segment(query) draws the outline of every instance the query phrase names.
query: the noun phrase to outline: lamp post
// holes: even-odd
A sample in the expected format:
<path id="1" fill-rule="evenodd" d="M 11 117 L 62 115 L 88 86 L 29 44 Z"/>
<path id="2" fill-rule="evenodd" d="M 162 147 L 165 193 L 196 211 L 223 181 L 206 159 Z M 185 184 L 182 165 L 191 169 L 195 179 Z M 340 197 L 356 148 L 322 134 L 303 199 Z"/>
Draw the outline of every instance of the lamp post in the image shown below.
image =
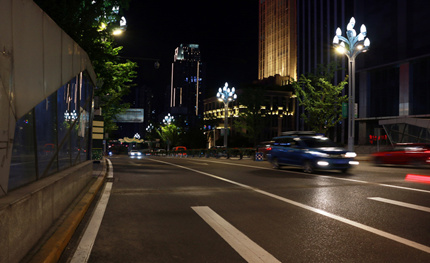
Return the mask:
<path id="1" fill-rule="evenodd" d="M 163 120 L 164 125 L 169 125 L 174 121 L 174 117 L 170 115 L 170 114 L 169 112 L 167 116 L 165 116 L 165 118 Z M 170 151 L 170 141 L 171 140 L 167 139 L 167 151 Z"/>
<path id="2" fill-rule="evenodd" d="M 170 115 L 170 114 L 169 112 L 167 116 L 165 116 L 165 118 L 163 120 L 163 124 L 168 125 L 169 125 L 174 121 L 174 117 Z"/>
<path id="3" fill-rule="evenodd" d="M 227 136 L 228 116 L 228 103 L 234 100 L 238 97 L 235 93 L 235 88 L 233 87 L 232 89 L 228 88 L 228 83 L 226 82 L 223 88 L 219 88 L 219 89 L 216 96 L 217 96 L 218 100 L 223 102 L 225 107 L 225 111 L 224 130 L 224 147 L 227 148 Z"/>
<path id="4" fill-rule="evenodd" d="M 75 110 L 72 110 L 74 111 L 70 113 L 66 110 L 65 114 L 64 112 L 64 117 L 66 121 L 75 121 L 77 118 L 77 114 Z"/>
<path id="5" fill-rule="evenodd" d="M 154 127 L 151 122 L 147 127 L 146 130 L 149 134 L 154 128 Z"/>
<path id="6" fill-rule="evenodd" d="M 355 117 L 355 58 L 362 52 L 366 52 L 370 45 L 370 40 L 366 38 L 367 32 L 366 28 L 364 24 L 360 27 L 360 34 L 357 35 L 354 29 L 355 20 L 352 16 L 347 26 L 347 31 L 346 33 L 347 37 L 342 37 L 342 30 L 338 27 L 336 31 L 336 34 L 333 40 L 333 44 L 337 52 L 344 54 L 348 57 L 348 66 L 349 82 L 348 84 L 349 90 L 348 125 L 348 150 L 353 152 L 354 148 Z"/>

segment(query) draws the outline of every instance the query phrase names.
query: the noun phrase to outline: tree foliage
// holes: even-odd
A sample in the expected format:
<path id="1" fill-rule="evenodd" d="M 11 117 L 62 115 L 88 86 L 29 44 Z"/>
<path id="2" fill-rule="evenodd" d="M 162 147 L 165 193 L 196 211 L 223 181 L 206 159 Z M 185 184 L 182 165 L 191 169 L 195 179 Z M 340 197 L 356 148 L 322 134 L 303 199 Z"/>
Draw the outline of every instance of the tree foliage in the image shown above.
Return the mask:
<path id="1" fill-rule="evenodd" d="M 293 84 L 294 90 L 300 105 L 304 107 L 305 112 L 301 116 L 313 131 L 320 133 L 326 133 L 328 129 L 335 126 L 342 118 L 341 114 L 342 112 L 342 103 L 347 101 L 348 99 L 347 95 L 342 96 L 342 91 L 347 83 L 347 78 L 335 86 L 323 77 L 318 77 L 314 75 L 310 77 L 306 77 L 305 75 L 301 75 L 298 81 L 294 81 Z M 330 77 L 330 74 L 325 77 Z"/>
<path id="2" fill-rule="evenodd" d="M 86 51 L 92 63 L 99 82 L 104 84 L 95 90 L 95 95 L 99 96 L 101 104 L 103 116 L 105 120 L 105 128 L 107 132 L 117 128 L 112 117 L 128 108 L 130 105 L 121 103 L 121 98 L 129 92 L 133 80 L 136 76 L 135 70 L 137 66 L 136 62 L 126 61 L 121 61 L 118 56 L 122 48 L 117 46 L 111 33 L 113 29 L 118 27 L 122 10 L 128 8 L 129 0 L 34 0 L 66 33 Z"/>
<path id="3" fill-rule="evenodd" d="M 171 124 L 165 125 L 160 127 L 160 130 L 157 129 L 157 132 L 162 140 L 168 145 L 168 150 L 170 150 L 170 146 L 175 146 L 178 142 L 181 131 L 179 127 L 172 123 Z"/>

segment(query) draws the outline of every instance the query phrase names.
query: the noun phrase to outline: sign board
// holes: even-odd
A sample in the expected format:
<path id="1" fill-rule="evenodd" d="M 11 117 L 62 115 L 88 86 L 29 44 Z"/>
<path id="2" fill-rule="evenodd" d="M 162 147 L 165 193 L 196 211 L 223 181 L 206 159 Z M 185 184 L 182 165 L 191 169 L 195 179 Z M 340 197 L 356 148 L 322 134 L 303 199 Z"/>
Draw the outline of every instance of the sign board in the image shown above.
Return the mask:
<path id="1" fill-rule="evenodd" d="M 115 122 L 124 123 L 143 123 L 144 121 L 144 109 L 140 109 L 135 108 L 131 109 L 127 109 L 125 113 L 119 114 L 116 115 L 114 119 Z"/>

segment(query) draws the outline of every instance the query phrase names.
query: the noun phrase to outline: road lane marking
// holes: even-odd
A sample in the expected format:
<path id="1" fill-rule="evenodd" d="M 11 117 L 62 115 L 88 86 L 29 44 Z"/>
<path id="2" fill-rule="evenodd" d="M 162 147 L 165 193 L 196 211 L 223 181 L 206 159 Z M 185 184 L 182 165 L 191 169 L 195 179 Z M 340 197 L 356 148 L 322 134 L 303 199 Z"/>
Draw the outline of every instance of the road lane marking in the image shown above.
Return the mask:
<path id="1" fill-rule="evenodd" d="M 191 207 L 199 216 L 221 236 L 224 240 L 244 258 L 248 262 L 281 262 L 273 256 L 250 239 L 244 234 L 220 216 L 210 208 L 206 206 L 198 206 L 194 207 Z"/>
<path id="2" fill-rule="evenodd" d="M 387 199 L 379 197 L 368 197 L 368 199 L 391 204 L 399 206 L 405 207 L 430 213 L 430 209 L 429 207 L 421 206 L 403 202 Z"/>
<path id="3" fill-rule="evenodd" d="M 267 196 L 281 201 L 310 211 L 344 223 L 349 225 L 369 232 L 386 238 L 391 240 L 417 249 L 425 252 L 430 254 L 430 247 L 421 244 L 389 233 L 354 221 L 345 218 L 320 209 L 309 206 L 286 198 L 264 191 L 257 188 L 236 182 L 222 177 L 218 176 L 194 169 L 172 163 L 167 162 L 153 159 L 150 160 L 170 165 L 198 173 L 220 180 L 254 191 Z"/>
<path id="4" fill-rule="evenodd" d="M 188 161 L 188 162 L 201 165 L 207 165 L 209 164 L 205 163 L 194 161 Z"/>
<path id="5" fill-rule="evenodd" d="M 347 178 L 341 178 L 330 176 L 306 174 L 308 175 L 312 175 L 312 176 L 325 178 L 339 180 L 353 182 L 365 184 L 371 184 L 380 186 L 393 188 L 411 191 L 421 192 L 424 193 L 428 193 L 430 194 L 429 190 L 416 189 L 414 188 L 398 186 L 394 185 L 384 184 L 372 182 L 353 179 Z M 272 168 L 264 167 L 241 164 L 238 164 L 232 163 L 217 161 L 213 161 L 207 160 L 207 162 L 218 163 L 232 165 L 258 169 L 267 170 L 275 170 Z M 283 170 L 276 170 L 279 172 L 291 173 L 303 175 L 303 173 L 299 172 Z"/>
<path id="6" fill-rule="evenodd" d="M 111 192 L 112 188 L 112 182 L 108 181 L 106 183 L 100 199 L 98 202 L 94 212 L 86 229 L 79 243 L 78 247 L 73 256 L 70 262 L 73 263 L 84 263 L 88 262 L 94 243 L 102 221 Z M 107 159 L 109 166 L 109 172 L 107 177 L 113 179 L 113 167 L 111 161 Z"/>

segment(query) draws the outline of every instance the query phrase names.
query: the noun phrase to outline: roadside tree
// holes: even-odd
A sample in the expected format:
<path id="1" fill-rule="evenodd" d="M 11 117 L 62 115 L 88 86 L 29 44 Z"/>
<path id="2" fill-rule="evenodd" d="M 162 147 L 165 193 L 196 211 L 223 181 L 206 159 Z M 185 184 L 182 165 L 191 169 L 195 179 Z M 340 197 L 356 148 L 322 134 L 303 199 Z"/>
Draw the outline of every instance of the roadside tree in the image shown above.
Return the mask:
<path id="1" fill-rule="evenodd" d="M 124 111 L 130 106 L 121 102 L 122 97 L 129 92 L 133 79 L 137 76 L 135 71 L 137 64 L 128 60 L 125 62 L 121 62 L 118 56 L 122 48 L 115 44 L 115 40 L 112 34 L 113 30 L 120 26 L 121 16 L 122 10 L 128 8 L 129 0 L 34 0 L 65 32 L 87 52 L 94 68 L 98 81 L 95 96 L 99 97 L 103 115 L 105 122 L 105 130 L 109 132 L 116 129 L 116 124 L 112 121 L 115 115 Z"/>
<path id="2" fill-rule="evenodd" d="M 333 85 L 330 81 L 333 76 L 335 69 L 331 64 L 317 75 L 309 75 L 307 78 L 305 75 L 301 75 L 298 81 L 293 81 L 293 85 L 299 104 L 304 107 L 304 111 L 301 115 L 307 125 L 315 132 L 325 134 L 329 128 L 333 127 L 342 120 L 342 103 L 348 101 L 348 95 L 342 95 L 343 88 L 347 83 L 347 77 L 337 85 Z"/>

